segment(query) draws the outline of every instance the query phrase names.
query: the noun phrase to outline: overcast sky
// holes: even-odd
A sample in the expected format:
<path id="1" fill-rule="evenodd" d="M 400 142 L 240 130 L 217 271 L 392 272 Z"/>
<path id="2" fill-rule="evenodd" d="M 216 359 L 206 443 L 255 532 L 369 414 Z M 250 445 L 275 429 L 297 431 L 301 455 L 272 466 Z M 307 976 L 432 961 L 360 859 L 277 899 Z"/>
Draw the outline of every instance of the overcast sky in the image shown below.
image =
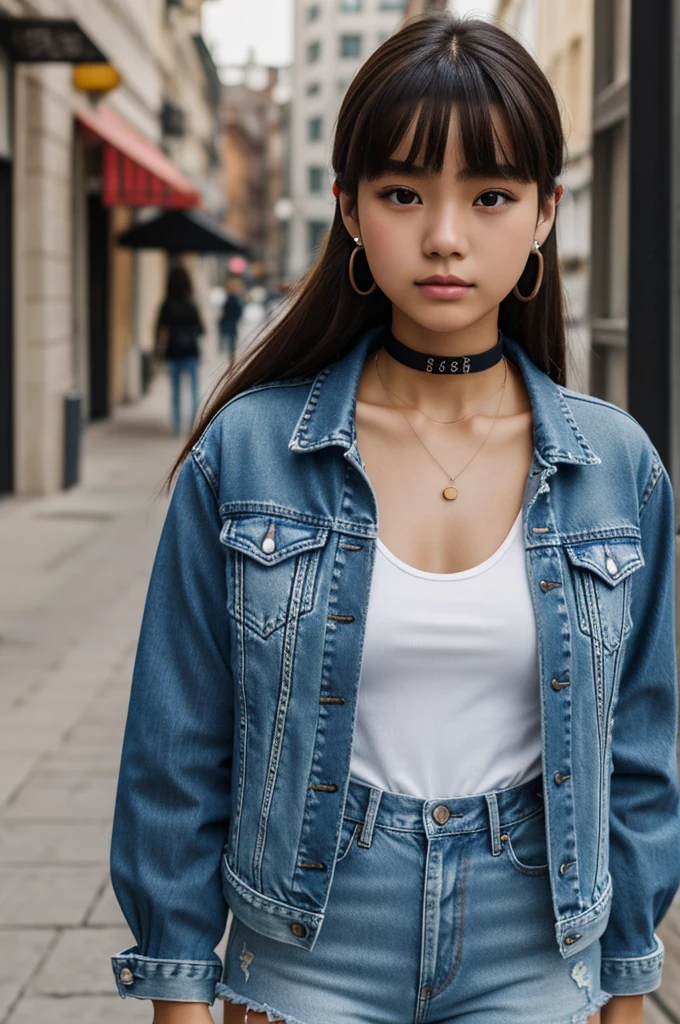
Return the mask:
<path id="1" fill-rule="evenodd" d="M 203 30 L 209 45 L 214 48 L 215 58 L 218 64 L 241 64 L 245 61 L 249 47 L 254 48 L 256 63 L 278 66 L 290 64 L 292 55 L 293 0 L 212 0 L 203 5 Z M 470 10 L 482 12 L 491 10 L 496 4 L 491 0 L 455 0 L 454 7 L 463 12 Z"/>
<path id="2" fill-rule="evenodd" d="M 203 32 L 210 46 L 215 48 L 214 53 L 217 64 L 241 64 L 245 61 L 249 47 L 254 48 L 256 63 L 275 66 L 288 65 L 292 59 L 293 0 L 212 0 L 203 5 Z"/>

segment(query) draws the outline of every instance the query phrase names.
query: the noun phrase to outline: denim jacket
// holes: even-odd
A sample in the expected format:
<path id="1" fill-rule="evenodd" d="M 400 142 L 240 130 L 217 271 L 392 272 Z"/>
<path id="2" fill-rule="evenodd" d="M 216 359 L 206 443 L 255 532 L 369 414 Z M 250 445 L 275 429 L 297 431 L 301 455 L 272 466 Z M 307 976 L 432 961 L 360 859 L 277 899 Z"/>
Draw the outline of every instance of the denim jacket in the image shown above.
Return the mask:
<path id="1" fill-rule="evenodd" d="M 219 992 L 221 961 L 214 951 L 223 936 L 229 907 L 246 925 L 271 938 L 312 951 L 324 921 L 346 797 L 368 599 L 378 530 L 377 502 L 356 444 L 355 396 L 364 361 L 382 342 L 383 325 L 365 331 L 351 351 L 313 376 L 257 385 L 233 398 L 216 414 L 181 468 L 164 524 L 150 580 L 133 675 L 115 808 L 110 864 L 114 890 L 137 944 L 111 957 L 120 996 L 212 1003 Z M 612 404 L 559 386 L 534 365 L 517 341 L 503 336 L 503 351 L 522 372 L 533 410 L 534 451 L 523 499 L 523 536 L 538 637 L 541 695 L 543 796 L 556 945 L 565 959 L 602 937 L 602 988 L 613 994 L 643 994 L 660 986 L 664 947 L 655 932 L 680 883 L 680 817 L 676 754 L 677 688 L 674 618 L 674 506 L 671 479 L 638 421 Z"/>

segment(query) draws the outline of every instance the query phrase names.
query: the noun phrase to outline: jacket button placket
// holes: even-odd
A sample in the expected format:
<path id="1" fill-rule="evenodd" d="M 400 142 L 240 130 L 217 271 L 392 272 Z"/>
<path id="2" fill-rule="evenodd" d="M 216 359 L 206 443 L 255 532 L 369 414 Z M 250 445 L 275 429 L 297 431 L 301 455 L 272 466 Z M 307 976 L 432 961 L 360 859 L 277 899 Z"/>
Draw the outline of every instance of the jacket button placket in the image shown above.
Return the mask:
<path id="1" fill-rule="evenodd" d="M 343 752 L 352 745 L 362 648 L 359 639 L 370 586 L 374 539 L 378 526 L 364 499 L 356 493 L 356 476 L 349 465 L 345 475 L 345 487 L 340 516 L 345 522 L 358 522 L 361 528 L 355 533 L 342 533 L 338 536 L 330 570 L 331 580 L 326 610 L 326 625 L 321 678 L 319 716 L 313 760 L 314 770 L 305 807 L 302 835 L 308 837 L 308 849 L 300 849 L 296 873 L 306 893 L 313 893 L 321 908 L 328 888 L 329 872 L 325 869 L 333 863 L 334 850 L 333 841 L 341 817 L 349 779 L 349 769 L 345 773 Z M 325 870 L 308 870 L 318 862 Z"/>
<path id="2" fill-rule="evenodd" d="M 536 589 L 537 613 L 537 628 L 541 634 L 539 649 L 541 680 L 543 696 L 541 709 L 545 750 L 545 770 L 546 818 L 551 824 L 551 885 L 561 913 L 572 913 L 580 908 L 578 873 L 575 854 L 575 821 L 571 774 L 572 753 L 571 742 L 572 716 L 570 675 L 571 663 L 571 629 L 565 595 L 558 532 L 553 517 L 549 485 L 545 481 L 551 470 L 546 470 L 541 474 L 539 487 L 528 517 L 528 543 L 531 547 L 530 557 L 530 576 Z"/>

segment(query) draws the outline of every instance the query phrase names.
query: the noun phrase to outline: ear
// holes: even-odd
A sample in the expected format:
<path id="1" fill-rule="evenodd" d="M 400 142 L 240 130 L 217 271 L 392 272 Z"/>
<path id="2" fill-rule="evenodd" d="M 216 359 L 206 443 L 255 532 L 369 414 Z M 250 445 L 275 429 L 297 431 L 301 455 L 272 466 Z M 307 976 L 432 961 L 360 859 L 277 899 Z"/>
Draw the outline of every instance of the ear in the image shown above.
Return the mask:
<path id="1" fill-rule="evenodd" d="M 547 199 L 537 222 L 535 233 L 535 237 L 542 246 L 553 228 L 556 213 L 556 209 L 562 197 L 564 190 L 563 185 L 558 185 L 553 194 Z"/>
<path id="2" fill-rule="evenodd" d="M 344 225 L 352 238 L 360 236 L 360 228 L 355 204 L 350 195 L 341 191 L 338 200 L 340 204 L 341 213 Z"/>

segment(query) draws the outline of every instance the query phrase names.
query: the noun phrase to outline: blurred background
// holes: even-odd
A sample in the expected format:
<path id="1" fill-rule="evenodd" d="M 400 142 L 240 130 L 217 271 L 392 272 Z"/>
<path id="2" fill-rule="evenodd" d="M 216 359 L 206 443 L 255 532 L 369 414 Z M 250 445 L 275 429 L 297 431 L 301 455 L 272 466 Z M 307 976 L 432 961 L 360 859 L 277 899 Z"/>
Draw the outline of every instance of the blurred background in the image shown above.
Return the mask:
<path id="1" fill-rule="evenodd" d="M 0 0 L 0 1024 L 49 1024 L 151 1018 L 145 1001 L 118 999 L 107 958 L 133 942 L 110 889 L 107 864 L 110 824 L 125 710 L 146 585 L 167 502 L 154 493 L 188 433 L 196 408 L 225 366 L 245 351 L 260 326 L 284 308 L 288 290 L 310 265 L 334 214 L 330 154 L 335 117 L 356 68 L 408 17 L 432 8 L 477 13 L 514 33 L 545 71 L 559 95 L 569 152 L 557 227 L 569 314 L 570 387 L 607 399 L 630 411 L 643 425 L 680 488 L 680 0 L 317 0 Z M 659 930 L 667 949 L 663 987 L 645 999 L 647 1024 L 680 1024 L 680 900 Z M 163 353 L 165 330 L 178 314 L 193 324 L 185 350 Z"/>

